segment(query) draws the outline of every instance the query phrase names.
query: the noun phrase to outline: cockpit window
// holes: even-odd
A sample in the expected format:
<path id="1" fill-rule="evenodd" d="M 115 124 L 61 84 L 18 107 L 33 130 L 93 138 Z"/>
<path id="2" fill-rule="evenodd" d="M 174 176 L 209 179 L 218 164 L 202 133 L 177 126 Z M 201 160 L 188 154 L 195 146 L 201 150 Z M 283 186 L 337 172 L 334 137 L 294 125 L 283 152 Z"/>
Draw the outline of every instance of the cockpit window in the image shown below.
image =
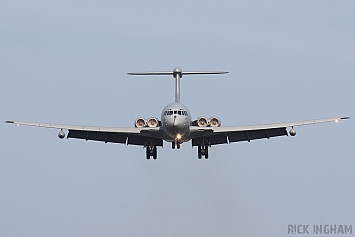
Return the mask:
<path id="1" fill-rule="evenodd" d="M 188 115 L 187 111 L 181 109 L 179 110 L 168 110 L 164 112 L 164 116 L 166 116 L 176 114 L 185 116 L 189 116 Z"/>

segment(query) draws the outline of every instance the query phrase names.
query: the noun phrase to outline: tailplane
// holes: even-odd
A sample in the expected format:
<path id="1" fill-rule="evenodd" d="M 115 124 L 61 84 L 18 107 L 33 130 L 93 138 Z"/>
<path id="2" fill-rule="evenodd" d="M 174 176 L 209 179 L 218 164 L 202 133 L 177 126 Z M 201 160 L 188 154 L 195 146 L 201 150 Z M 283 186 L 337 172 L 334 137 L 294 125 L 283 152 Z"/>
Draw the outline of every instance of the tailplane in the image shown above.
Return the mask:
<path id="1" fill-rule="evenodd" d="M 206 75 L 211 74 L 225 74 L 229 72 L 217 71 L 183 71 L 179 68 L 175 68 L 172 72 L 132 72 L 127 74 L 132 75 L 172 75 L 175 79 L 175 102 L 180 102 L 180 78 L 184 75 L 197 75 L 202 74 Z"/>

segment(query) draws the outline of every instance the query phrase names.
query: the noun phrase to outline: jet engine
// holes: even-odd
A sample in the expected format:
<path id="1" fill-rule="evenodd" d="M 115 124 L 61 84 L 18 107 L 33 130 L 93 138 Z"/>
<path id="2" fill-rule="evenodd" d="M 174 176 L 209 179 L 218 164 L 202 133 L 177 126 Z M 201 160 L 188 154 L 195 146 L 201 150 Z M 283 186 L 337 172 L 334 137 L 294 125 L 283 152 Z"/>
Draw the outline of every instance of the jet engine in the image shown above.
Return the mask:
<path id="1" fill-rule="evenodd" d="M 221 126 L 221 122 L 220 122 L 219 118 L 215 117 L 212 117 L 211 119 L 210 117 L 209 124 L 211 127 L 219 127 Z"/>
<path id="2" fill-rule="evenodd" d="M 136 126 L 134 127 L 141 128 L 146 127 L 147 122 L 146 121 L 144 118 L 137 118 L 135 121 L 134 125 Z"/>
<path id="3" fill-rule="evenodd" d="M 147 125 L 150 127 L 158 127 L 159 125 L 159 120 L 157 118 L 151 117 L 153 118 L 149 118 L 147 122 Z"/>
<path id="4" fill-rule="evenodd" d="M 208 118 L 202 117 L 201 117 L 197 119 L 197 125 L 200 127 L 207 127 L 209 123 L 210 122 L 206 119 Z"/>

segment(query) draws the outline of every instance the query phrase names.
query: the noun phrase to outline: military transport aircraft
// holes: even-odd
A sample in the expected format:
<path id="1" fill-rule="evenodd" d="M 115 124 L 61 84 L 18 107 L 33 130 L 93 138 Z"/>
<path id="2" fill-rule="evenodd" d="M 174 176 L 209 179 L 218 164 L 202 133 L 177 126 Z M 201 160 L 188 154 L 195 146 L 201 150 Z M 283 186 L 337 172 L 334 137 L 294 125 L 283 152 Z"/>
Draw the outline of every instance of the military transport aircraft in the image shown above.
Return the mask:
<path id="1" fill-rule="evenodd" d="M 68 130 L 67 138 L 73 138 L 125 144 L 142 146 L 146 148 L 146 159 L 157 159 L 157 147 L 163 147 L 163 140 L 167 142 L 171 143 L 172 149 L 180 149 L 181 144 L 188 141 L 192 140 L 192 146 L 197 146 L 198 156 L 199 159 L 209 157 L 208 149 L 213 145 L 226 144 L 234 142 L 247 141 L 258 139 L 289 135 L 296 136 L 296 131 L 293 126 L 297 126 L 342 120 L 350 117 L 341 117 L 295 122 L 246 126 L 221 126 L 221 120 L 216 117 L 208 118 L 202 116 L 193 121 L 190 112 L 186 106 L 180 103 L 180 78 L 185 75 L 204 74 L 224 74 L 229 72 L 182 71 L 180 68 L 176 68 L 171 72 L 145 72 L 127 73 L 130 75 L 172 75 L 175 79 L 175 102 L 166 105 L 161 114 L 161 119 L 154 117 L 147 119 L 141 118 L 137 118 L 134 123 L 134 127 L 129 128 L 85 126 L 55 124 L 12 121 L 6 121 L 6 123 L 60 129 L 58 136 L 61 140 L 66 136 L 63 130 Z M 291 128 L 287 133 L 287 127 Z"/>

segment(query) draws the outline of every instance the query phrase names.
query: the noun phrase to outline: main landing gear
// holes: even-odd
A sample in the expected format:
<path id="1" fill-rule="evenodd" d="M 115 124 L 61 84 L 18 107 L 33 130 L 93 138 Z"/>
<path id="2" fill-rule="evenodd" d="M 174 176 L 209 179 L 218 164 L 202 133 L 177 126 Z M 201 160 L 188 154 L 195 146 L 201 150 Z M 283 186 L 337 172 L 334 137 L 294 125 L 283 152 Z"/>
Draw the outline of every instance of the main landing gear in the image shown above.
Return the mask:
<path id="1" fill-rule="evenodd" d="M 152 159 L 157 159 L 157 147 L 155 146 L 147 146 L 146 149 L 146 158 L 149 159 L 152 157 L 154 158 Z"/>
<path id="2" fill-rule="evenodd" d="M 201 159 L 203 155 L 205 158 L 206 159 L 208 159 L 209 155 L 208 154 L 208 146 L 198 146 L 198 158 Z"/>

